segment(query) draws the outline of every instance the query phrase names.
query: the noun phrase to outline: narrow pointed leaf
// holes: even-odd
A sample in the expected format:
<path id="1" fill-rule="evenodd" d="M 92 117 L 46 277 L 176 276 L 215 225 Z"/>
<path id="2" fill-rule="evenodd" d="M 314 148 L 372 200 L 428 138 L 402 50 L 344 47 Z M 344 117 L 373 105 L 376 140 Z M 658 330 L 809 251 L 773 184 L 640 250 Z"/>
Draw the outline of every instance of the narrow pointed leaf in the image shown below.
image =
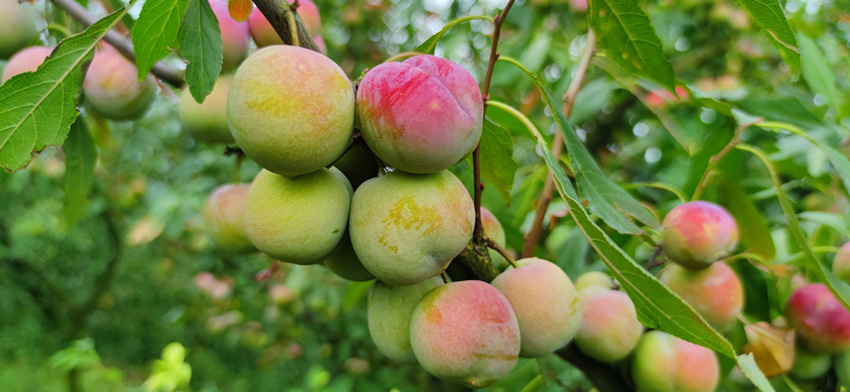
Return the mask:
<path id="1" fill-rule="evenodd" d="M 762 30 L 779 52 L 783 59 L 790 65 L 792 72 L 796 74 L 800 72 L 801 64 L 801 59 L 796 38 L 784 14 L 782 6 L 778 0 L 736 0 L 737 4 L 748 13 L 750 17 Z"/>
<path id="2" fill-rule="evenodd" d="M 134 27 L 132 38 L 138 71 L 139 80 L 144 79 L 156 62 L 164 58 L 169 52 L 168 48 L 175 48 L 177 43 L 177 34 L 186 6 L 186 0 L 146 0 L 140 13 L 138 21 Z"/>
<path id="3" fill-rule="evenodd" d="M 189 63 L 186 70 L 186 81 L 189 86 L 190 93 L 197 102 L 201 103 L 211 91 L 217 78 L 221 71 L 223 60 L 221 31 L 217 19 L 207 0 L 189 0 L 182 23 L 178 31 L 178 39 L 182 55 Z"/>
<path id="4" fill-rule="evenodd" d="M 736 357 L 738 365 L 746 377 L 762 392 L 775 392 L 775 390 L 769 382 L 756 363 L 752 354 L 743 354 Z"/>
<path id="5" fill-rule="evenodd" d="M 448 30 L 461 23 L 473 20 L 488 20 L 492 21 L 492 18 L 486 16 L 482 16 L 468 16 L 456 19 L 448 23 L 438 32 L 430 37 L 416 48 L 412 51 L 419 53 L 428 54 L 434 54 L 437 43 Z"/>

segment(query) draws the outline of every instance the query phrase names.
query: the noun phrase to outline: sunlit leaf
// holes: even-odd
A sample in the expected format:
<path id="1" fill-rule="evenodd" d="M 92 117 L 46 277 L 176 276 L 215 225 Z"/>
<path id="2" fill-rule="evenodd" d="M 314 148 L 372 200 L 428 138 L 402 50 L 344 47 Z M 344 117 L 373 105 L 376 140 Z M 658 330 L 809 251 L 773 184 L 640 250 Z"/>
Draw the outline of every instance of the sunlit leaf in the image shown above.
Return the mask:
<path id="1" fill-rule="evenodd" d="M 747 12 L 752 20 L 763 30 L 770 40 L 774 47 L 776 47 L 782 57 L 791 67 L 793 73 L 799 73 L 801 64 L 800 55 L 796 38 L 784 14 L 783 8 L 778 0 L 736 0 L 739 6 Z"/>
<path id="2" fill-rule="evenodd" d="M 775 390 L 761 371 L 756 363 L 752 354 L 742 354 L 737 357 L 737 361 L 738 365 L 746 377 L 762 392 L 774 392 Z"/>
<path id="3" fill-rule="evenodd" d="M 164 58 L 169 52 L 168 48 L 175 48 L 177 43 L 177 34 L 186 6 L 186 0 L 146 0 L 140 13 L 138 21 L 134 28 L 132 37 L 138 70 L 138 75 L 140 80 L 144 79 L 156 62 Z"/>

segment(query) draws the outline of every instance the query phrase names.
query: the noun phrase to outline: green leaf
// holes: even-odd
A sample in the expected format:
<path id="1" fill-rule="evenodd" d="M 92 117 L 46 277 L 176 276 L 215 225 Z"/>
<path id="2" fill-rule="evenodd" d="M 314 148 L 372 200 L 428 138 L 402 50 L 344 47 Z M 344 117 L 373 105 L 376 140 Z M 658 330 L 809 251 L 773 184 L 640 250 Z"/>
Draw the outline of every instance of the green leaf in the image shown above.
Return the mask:
<path id="1" fill-rule="evenodd" d="M 517 169 L 517 165 L 512 158 L 513 150 L 513 143 L 509 131 L 485 118 L 480 145 L 480 172 L 483 179 L 491 183 L 504 199 L 506 204 L 510 204 L 510 194 Z"/>
<path id="2" fill-rule="evenodd" d="M 138 22 L 134 27 L 132 37 L 138 70 L 138 76 L 140 80 L 144 79 L 156 62 L 164 58 L 169 52 L 168 47 L 174 48 L 177 43 L 177 35 L 186 5 L 186 0 L 146 0 L 139 16 Z"/>
<path id="3" fill-rule="evenodd" d="M 372 287 L 374 282 L 375 281 L 367 281 L 363 282 L 351 282 L 346 292 L 341 306 L 343 310 L 349 310 L 355 306 L 363 296 L 365 296 Z"/>
<path id="4" fill-rule="evenodd" d="M 759 367 L 758 367 L 752 354 L 748 353 L 737 356 L 737 361 L 738 365 L 746 377 L 762 392 L 775 392 L 775 390 L 761 371 Z"/>
<path id="5" fill-rule="evenodd" d="M 744 298 L 745 300 L 744 313 L 761 321 L 771 322 L 774 309 L 778 315 L 778 306 L 771 306 L 776 302 L 771 299 L 769 285 L 776 285 L 769 277 L 769 275 L 753 265 L 749 260 L 743 259 L 739 259 L 729 265 L 735 270 L 742 283 L 744 288 Z"/>
<path id="6" fill-rule="evenodd" d="M 673 93 L 675 86 L 674 73 L 671 64 L 664 56 L 661 43 L 647 15 L 635 0 L 589 0 L 588 20 L 597 37 L 598 46 L 604 50 L 610 59 L 631 74 L 636 74 L 651 78 L 660 83 Z"/>
<path id="7" fill-rule="evenodd" d="M 178 37 L 181 53 L 189 62 L 186 69 L 186 82 L 189 86 L 190 92 L 194 99 L 199 103 L 203 102 L 204 98 L 210 93 L 221 71 L 223 60 L 221 33 L 217 19 L 207 0 L 189 0 L 182 23 L 178 31 Z"/>
<path id="8" fill-rule="evenodd" d="M 818 278 L 820 282 L 825 284 L 830 290 L 842 303 L 846 308 L 850 309 L 850 285 L 840 280 L 828 269 L 822 264 L 818 260 L 808 245 L 804 233 L 801 228 L 792 204 L 782 188 L 782 182 L 775 168 L 764 153 L 756 147 L 743 144 L 739 144 L 736 148 L 754 154 L 765 166 L 769 172 L 777 193 L 776 195 L 787 221 L 787 227 L 806 260 L 808 267 Z"/>
<path id="9" fill-rule="evenodd" d="M 27 165 L 32 158 L 33 152 L 38 152 L 51 145 L 61 145 L 78 115 L 76 98 L 81 90 L 84 75 L 83 65 L 91 60 L 97 42 L 127 13 L 127 9 L 122 9 L 98 21 L 83 32 L 62 41 L 35 73 L 21 73 L 0 85 L 0 166 L 8 170 L 17 170 Z"/>
<path id="10" fill-rule="evenodd" d="M 468 16 L 456 19 L 448 23 L 439 31 L 414 49 L 413 52 L 428 54 L 434 54 L 437 43 L 447 31 L 456 25 L 473 20 L 488 20 L 492 22 L 494 20 L 489 17 L 481 15 L 476 15 L 472 16 Z"/>
<path id="11" fill-rule="evenodd" d="M 538 87 L 545 102 L 554 116 L 555 122 L 563 135 L 565 143 L 577 180 L 582 197 L 588 200 L 590 210 L 601 218 L 610 226 L 621 233 L 638 234 L 642 231 L 631 221 L 632 217 L 650 227 L 658 229 L 660 225 L 650 211 L 606 176 L 585 147 L 575 130 L 563 115 L 550 94 L 546 91 L 538 78 L 514 59 L 507 57 L 500 57 L 499 61 L 505 61 L 517 67 L 529 76 Z"/>
<path id="12" fill-rule="evenodd" d="M 93 140 L 82 118 L 78 117 L 77 121 L 73 123 L 63 148 L 65 155 L 65 175 L 64 186 L 65 192 L 64 211 L 67 227 L 72 227 L 84 211 L 93 183 L 95 167 L 97 156 L 97 150 Z"/>
<path id="13" fill-rule="evenodd" d="M 823 53 L 820 49 L 815 41 L 805 35 L 801 34 L 798 38 L 802 55 L 802 73 L 804 78 L 814 93 L 821 94 L 826 97 L 833 108 L 838 112 L 840 102 L 836 79 L 831 67 Z"/>
<path id="14" fill-rule="evenodd" d="M 768 260 L 773 259 L 776 254 L 775 246 L 767 223 L 750 198 L 737 182 L 722 177 L 718 185 L 718 202 L 730 211 L 737 223 L 741 242 L 749 252 L 757 254 Z"/>
<path id="15" fill-rule="evenodd" d="M 611 273 L 620 283 L 634 303 L 640 322 L 649 328 L 655 328 L 716 351 L 731 358 L 736 355 L 732 344 L 706 323 L 704 319 L 679 297 L 672 292 L 655 277 L 640 266 L 612 241 L 608 236 L 592 219 L 556 158 L 551 154 L 548 144 L 532 122 L 520 112 L 508 105 L 491 100 L 486 105 L 507 111 L 521 120 L 528 130 L 532 133 L 541 149 L 544 159 L 555 179 L 555 184 L 561 196 L 567 204 L 572 217 L 609 269 Z"/>
<path id="16" fill-rule="evenodd" d="M 736 0 L 737 4 L 748 13 L 750 17 L 766 34 L 774 47 L 776 47 L 783 59 L 791 66 L 792 72 L 796 74 L 800 72 L 801 63 L 799 50 L 797 48 L 797 42 L 794 34 L 784 14 L 782 6 L 778 0 Z"/>

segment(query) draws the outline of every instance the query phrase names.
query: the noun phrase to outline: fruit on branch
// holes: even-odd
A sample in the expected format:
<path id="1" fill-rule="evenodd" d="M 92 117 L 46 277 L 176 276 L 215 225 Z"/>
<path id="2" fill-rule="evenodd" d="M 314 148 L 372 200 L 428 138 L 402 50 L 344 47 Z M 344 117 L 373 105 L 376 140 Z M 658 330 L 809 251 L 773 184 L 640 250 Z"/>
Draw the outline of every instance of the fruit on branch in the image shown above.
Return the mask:
<path id="1" fill-rule="evenodd" d="M 28 2 L 21 3 L 17 0 L 0 0 L 0 59 L 6 59 L 26 46 L 38 36 L 40 19 L 34 6 Z"/>
<path id="2" fill-rule="evenodd" d="M 107 44 L 102 49 L 96 52 L 86 74 L 83 86 L 85 100 L 92 111 L 103 117 L 114 120 L 130 120 L 138 118 L 145 113 L 152 103 L 155 97 L 157 88 L 154 78 L 149 74 L 139 83 L 137 67 L 125 58 L 115 49 Z"/>
<path id="3" fill-rule="evenodd" d="M 2 75 L 0 79 L 0 83 L 3 83 L 16 75 L 26 72 L 34 72 L 44 61 L 54 49 L 42 46 L 31 46 L 16 53 L 10 58 L 6 66 L 3 70 Z"/>
<path id="4" fill-rule="evenodd" d="M 249 18 L 248 23 L 251 35 L 258 47 L 263 47 L 271 45 L 282 45 L 283 41 L 259 9 L 254 9 Z M 309 0 L 301 0 L 297 12 L 307 30 L 315 40 L 321 36 L 321 17 L 318 8 L 315 3 Z M 290 4 L 293 2 L 288 0 Z"/>
<path id="5" fill-rule="evenodd" d="M 581 291 L 587 288 L 599 286 L 603 287 L 607 289 L 612 289 L 614 286 L 612 279 L 602 271 L 588 271 L 581 275 L 574 283 L 576 290 Z"/>
<path id="6" fill-rule="evenodd" d="M 485 235 L 490 239 L 503 248 L 506 248 L 506 239 L 504 229 L 496 216 L 486 208 L 481 207 L 481 220 Z M 497 269 L 501 269 L 507 265 L 506 260 L 496 251 L 490 248 L 488 251 L 493 266 Z"/>
<path id="7" fill-rule="evenodd" d="M 744 303 L 744 293 L 742 284 L 739 278 L 731 268 L 723 262 L 718 262 L 703 270 L 690 270 L 679 265 L 672 264 L 664 270 L 659 278 L 666 286 L 694 308 L 710 325 L 719 330 L 724 330 L 732 324 L 741 313 Z"/>
<path id="8" fill-rule="evenodd" d="M 441 277 L 433 277 L 414 285 L 408 286 L 392 286 L 377 280 L 369 293 L 367 309 L 368 327 L 373 341 L 382 353 L 395 362 L 406 364 L 413 364 L 417 363 L 411 344 L 411 317 L 414 309 L 426 293 L 443 284 Z"/>
<path id="9" fill-rule="evenodd" d="M 246 59 L 236 72 L 228 95 L 227 114 L 232 134 L 238 144 L 248 156 L 267 170 L 289 177 L 312 172 L 336 161 L 344 152 L 352 137 L 354 116 L 354 93 L 350 82 L 340 67 L 327 57 L 311 50 L 292 46 L 276 45 L 261 49 Z"/>
<path id="10" fill-rule="evenodd" d="M 380 169 L 374 158 L 363 144 L 358 143 L 350 149 L 334 163 L 334 166 L 344 173 L 351 183 L 355 190 L 365 181 L 377 176 Z"/>
<path id="11" fill-rule="evenodd" d="M 232 80 L 231 76 L 222 75 L 217 80 L 211 93 L 205 97 L 203 102 L 199 104 L 195 101 L 187 86 L 182 90 L 178 107 L 182 128 L 198 141 L 204 143 L 211 143 L 234 144 L 235 142 L 227 122 L 227 98 Z"/>
<path id="12" fill-rule="evenodd" d="M 580 350 L 589 356 L 603 362 L 613 362 L 624 358 L 630 354 L 638 343 L 644 330 L 643 326 L 638 320 L 635 308 L 631 300 L 625 292 L 607 289 L 603 286 L 592 286 L 579 292 L 581 315 L 579 328 L 575 338 L 576 344 Z"/>
<path id="13" fill-rule="evenodd" d="M 825 353 L 818 353 L 807 349 L 803 346 L 797 348 L 792 368 L 790 370 L 790 374 L 797 379 L 813 379 L 821 377 L 827 373 L 832 366 L 832 355 Z"/>
<path id="14" fill-rule="evenodd" d="M 448 283 L 429 291 L 416 306 L 411 317 L 410 334 L 411 344 L 416 358 L 425 369 L 436 377 L 461 383 L 471 388 L 479 388 L 491 385 L 508 374 L 516 364 L 520 350 L 520 329 L 515 315 L 508 300 L 494 287 L 482 281 L 470 280 Z"/>
<path id="15" fill-rule="evenodd" d="M 632 357 L 631 364 L 632 376 L 638 391 L 655 392 L 713 392 L 719 383 L 719 365 L 715 353 L 709 349 L 683 340 L 655 329 L 643 335 L 638 344 Z"/>
<path id="16" fill-rule="evenodd" d="M 250 38 L 249 27 L 247 22 L 239 22 L 233 19 L 229 13 L 227 1 L 215 0 L 209 0 L 209 3 L 218 21 L 221 33 L 223 58 L 222 69 L 223 73 L 236 69 L 242 61 L 246 58 L 248 51 L 248 46 Z"/>
<path id="17" fill-rule="evenodd" d="M 848 242 L 843 245 L 835 255 L 833 263 L 832 268 L 833 273 L 840 279 L 844 280 L 846 282 L 850 282 L 850 242 Z"/>
<path id="18" fill-rule="evenodd" d="M 228 184 L 218 187 L 210 196 L 204 210 L 203 215 L 206 225 L 206 229 L 216 242 L 226 248 L 239 252 L 249 252 L 256 249 L 246 235 L 244 220 L 244 213 L 247 196 L 250 188 L 250 184 Z"/>
<path id="19" fill-rule="evenodd" d="M 346 234 L 338 247 L 324 260 L 323 264 L 340 277 L 352 281 L 368 281 L 376 278 L 362 265 L 362 263 L 356 255 L 351 244 L 349 236 Z"/>
<path id="20" fill-rule="evenodd" d="M 315 172 L 291 178 L 284 177 L 262 169 L 252 183 L 246 202 L 244 218 L 247 236 L 259 250 L 280 261 L 298 264 L 311 264 L 319 262 L 327 256 L 338 246 L 344 235 L 348 218 L 351 198 L 351 188 L 346 178 L 335 168 L 327 169 L 323 168 Z"/>
<path id="21" fill-rule="evenodd" d="M 463 184 L 448 170 L 436 173 L 421 175 L 395 171 L 364 182 L 356 191 L 352 201 L 349 227 L 352 243 L 358 257 L 369 271 L 379 279 L 391 285 L 412 285 L 438 274 L 445 269 L 449 262 L 465 248 L 472 236 L 474 221 L 474 209 L 472 199 Z"/>
<path id="22" fill-rule="evenodd" d="M 836 353 L 850 349 L 850 313 L 834 296 L 825 285 L 817 283 L 803 286 L 794 291 L 786 303 L 785 313 L 790 325 L 795 328 L 798 338 L 809 348 L 818 353 Z"/>
<path id="23" fill-rule="evenodd" d="M 575 288 L 566 273 L 553 263 L 539 258 L 527 258 L 517 261 L 519 268 L 510 267 L 492 281 L 492 286 L 496 288 L 507 298 L 517 317 L 521 334 L 521 357 L 530 358 L 541 357 L 563 347 L 572 340 L 579 328 L 581 313 Z"/>
<path id="24" fill-rule="evenodd" d="M 722 207 L 713 203 L 704 201 L 693 201 L 678 206 L 672 209 L 662 221 L 661 244 L 667 256 L 672 260 L 690 269 L 699 269 L 706 268 L 717 260 L 728 255 L 737 245 L 739 233 L 737 225 L 733 217 Z"/>
<path id="25" fill-rule="evenodd" d="M 413 173 L 433 173 L 447 168 L 462 160 L 473 151 L 481 136 L 483 116 L 483 101 L 479 87 L 471 75 L 461 66 L 449 60 L 430 55 L 418 55 L 401 62 L 384 63 L 368 71 L 359 85 L 357 93 L 357 109 L 363 137 L 367 144 L 382 161 L 398 169 Z"/>

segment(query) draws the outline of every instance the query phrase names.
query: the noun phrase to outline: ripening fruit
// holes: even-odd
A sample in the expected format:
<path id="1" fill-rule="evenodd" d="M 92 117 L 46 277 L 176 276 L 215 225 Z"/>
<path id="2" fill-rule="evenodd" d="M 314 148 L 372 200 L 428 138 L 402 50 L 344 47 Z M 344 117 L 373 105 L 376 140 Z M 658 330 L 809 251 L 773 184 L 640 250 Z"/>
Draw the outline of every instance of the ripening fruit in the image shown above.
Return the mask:
<path id="1" fill-rule="evenodd" d="M 803 347 L 798 346 L 795 353 L 794 363 L 789 373 L 796 378 L 801 379 L 814 379 L 822 376 L 827 373 L 832 366 L 832 355 L 825 353 L 819 353 L 813 352 Z"/>
<path id="2" fill-rule="evenodd" d="M 705 201 L 695 201 L 680 205 L 672 209 L 662 221 L 661 244 L 668 257 L 672 260 L 690 269 L 699 269 L 706 268 L 717 260 L 728 255 L 737 246 L 738 238 L 738 227 L 733 217 L 721 206 Z"/>
<path id="3" fill-rule="evenodd" d="M 474 221 L 474 209 L 472 199 L 463 184 L 450 172 L 446 171 L 425 175 L 411 174 L 399 171 L 394 171 L 379 177 L 366 181 L 355 192 L 352 202 L 349 229 L 354 250 L 367 269 L 379 279 L 391 285 L 412 285 L 438 274 L 445 269 L 449 262 L 463 250 L 472 237 Z"/>
<path id="4" fill-rule="evenodd" d="M 581 291 L 587 288 L 600 286 L 611 290 L 614 286 L 612 279 L 602 271 L 588 271 L 581 275 L 574 283 L 576 291 Z"/>
<path id="5" fill-rule="evenodd" d="M 223 57 L 222 72 L 228 72 L 237 68 L 247 55 L 250 36 L 248 23 L 235 21 L 229 14 L 227 1 L 215 0 L 209 0 L 209 3 L 219 23 L 222 41 L 222 53 Z"/>
<path id="6" fill-rule="evenodd" d="M 794 327 L 800 340 L 809 348 L 818 353 L 836 353 L 850 349 L 850 313 L 834 296 L 825 285 L 819 283 L 806 285 L 795 290 L 789 298 L 786 304 L 785 313 L 790 325 Z"/>
<path id="7" fill-rule="evenodd" d="M 515 315 L 508 300 L 494 287 L 482 281 L 471 280 L 454 282 L 439 286 L 427 293 L 414 309 L 410 325 L 411 344 L 416 358 L 425 369 L 436 377 L 461 383 L 471 388 L 481 388 L 491 385 L 508 374 L 516 364 L 520 350 L 520 329 Z"/>
<path id="8" fill-rule="evenodd" d="M 249 157 L 267 170 L 289 177 L 312 172 L 331 164 L 343 154 L 352 137 L 354 116 L 354 94 L 350 82 L 338 65 L 328 58 L 314 51 L 294 46 L 274 45 L 262 49 L 253 54 L 239 67 L 232 82 L 227 104 L 227 115 L 232 133 L 237 143 Z"/>
<path id="9" fill-rule="evenodd" d="M 0 0 L 0 59 L 6 59 L 28 45 L 31 41 L 35 39 L 39 32 L 38 24 L 40 19 L 34 6 L 28 2 L 21 3 L 17 0 Z"/>
<path id="10" fill-rule="evenodd" d="M 371 337 L 380 351 L 393 361 L 405 364 L 416 364 L 417 361 L 412 349 L 410 337 L 411 316 L 415 307 L 428 292 L 444 283 L 440 277 L 433 277 L 411 286 L 392 286 L 377 280 L 369 293 L 367 311 L 368 325 Z"/>
<path id="11" fill-rule="evenodd" d="M 719 365 L 715 353 L 709 349 L 696 345 L 660 331 L 656 330 L 644 334 L 637 346 L 631 361 L 631 367 L 633 379 L 638 391 L 643 392 L 713 392 L 719 383 Z"/>
<path id="12" fill-rule="evenodd" d="M 357 90 L 357 109 L 363 137 L 367 144 L 382 161 L 398 169 L 412 173 L 433 173 L 446 169 L 464 159 L 476 146 L 481 136 L 483 116 L 483 100 L 477 83 L 463 67 L 449 60 L 430 55 L 419 55 L 400 62 L 384 63 L 371 69 L 363 78 Z"/>
<path id="13" fill-rule="evenodd" d="M 492 285 L 500 291 L 510 303 L 518 320 L 521 334 L 521 357 L 534 358 L 543 356 L 563 347 L 575 336 L 580 324 L 581 313 L 578 302 L 578 297 L 572 283 L 566 273 L 553 263 L 537 258 L 528 258 L 517 261 L 519 268 L 510 267 L 492 281 Z"/>
<path id="14" fill-rule="evenodd" d="M 248 19 L 248 23 L 251 35 L 258 47 L 263 47 L 271 45 L 282 45 L 283 41 L 259 9 L 254 9 Z M 301 0 L 299 3 L 298 13 L 309 33 L 315 39 L 321 36 L 321 18 L 318 8 L 315 3 L 309 0 Z M 287 1 L 292 4 L 292 0 Z"/>
<path id="15" fill-rule="evenodd" d="M 139 83 L 137 67 L 126 59 L 115 49 L 105 44 L 103 49 L 96 52 L 86 74 L 83 86 L 86 101 L 91 110 L 103 117 L 114 120 L 130 120 L 138 118 L 145 113 L 152 103 L 155 97 L 157 87 L 153 76 L 147 75 L 143 81 Z"/>
<path id="16" fill-rule="evenodd" d="M 10 58 L 2 73 L 2 78 L 0 78 L 0 83 L 3 83 L 16 75 L 26 72 L 34 72 L 44 61 L 54 49 L 42 46 L 31 46 L 16 53 Z"/>
<path id="17" fill-rule="evenodd" d="M 245 230 L 244 217 L 245 203 L 251 184 L 228 184 L 219 187 L 212 193 L 205 207 L 203 214 L 207 230 L 217 243 L 225 247 L 238 252 L 249 252 L 256 249 L 248 238 Z"/>
<path id="18" fill-rule="evenodd" d="M 506 240 L 504 228 L 494 214 L 485 208 L 481 206 L 481 219 L 484 232 L 488 238 L 493 240 L 504 249 L 506 246 Z M 492 263 L 495 268 L 499 269 L 503 268 L 507 264 L 504 258 L 496 251 L 492 249 L 488 249 L 489 255 Z"/>
<path id="19" fill-rule="evenodd" d="M 638 321 L 635 307 L 626 293 L 608 289 L 602 286 L 593 286 L 578 293 L 580 299 L 581 317 L 580 325 L 575 338 L 576 344 L 580 350 L 589 356 L 603 362 L 612 362 L 620 360 L 629 355 L 638 343 L 644 330 L 643 325 Z"/>
<path id="20" fill-rule="evenodd" d="M 840 279 L 844 280 L 846 282 L 850 282 L 850 242 L 848 242 L 843 245 L 835 255 L 832 268 L 833 273 Z"/>
<path id="21" fill-rule="evenodd" d="M 204 143 L 214 143 L 233 144 L 235 141 L 228 126 L 226 110 L 228 93 L 231 85 L 232 77 L 228 76 L 220 76 L 216 82 L 211 93 L 205 97 L 203 102 L 199 104 L 193 98 L 188 88 L 184 88 L 180 95 L 179 114 L 182 128 L 198 141 Z"/>
<path id="22" fill-rule="evenodd" d="M 732 269 L 726 263 L 713 263 L 709 268 L 698 270 L 690 270 L 679 265 L 672 264 L 662 272 L 659 278 L 663 284 L 689 304 L 715 329 L 724 330 L 740 316 L 744 303 L 744 293 L 741 281 Z"/>
<path id="23" fill-rule="evenodd" d="M 340 244 L 322 263 L 338 276 L 344 279 L 352 281 L 366 281 L 375 279 L 375 277 L 364 267 L 354 251 L 348 235 L 345 235 Z"/>
<path id="24" fill-rule="evenodd" d="M 262 169 L 252 183 L 245 206 L 245 219 L 246 233 L 251 241 L 259 250 L 280 261 L 298 264 L 311 264 L 319 262 L 327 256 L 338 246 L 344 235 L 348 217 L 351 198 L 350 185 L 341 173 L 334 168 L 318 170 L 312 173 L 292 178 L 287 178 Z"/>

